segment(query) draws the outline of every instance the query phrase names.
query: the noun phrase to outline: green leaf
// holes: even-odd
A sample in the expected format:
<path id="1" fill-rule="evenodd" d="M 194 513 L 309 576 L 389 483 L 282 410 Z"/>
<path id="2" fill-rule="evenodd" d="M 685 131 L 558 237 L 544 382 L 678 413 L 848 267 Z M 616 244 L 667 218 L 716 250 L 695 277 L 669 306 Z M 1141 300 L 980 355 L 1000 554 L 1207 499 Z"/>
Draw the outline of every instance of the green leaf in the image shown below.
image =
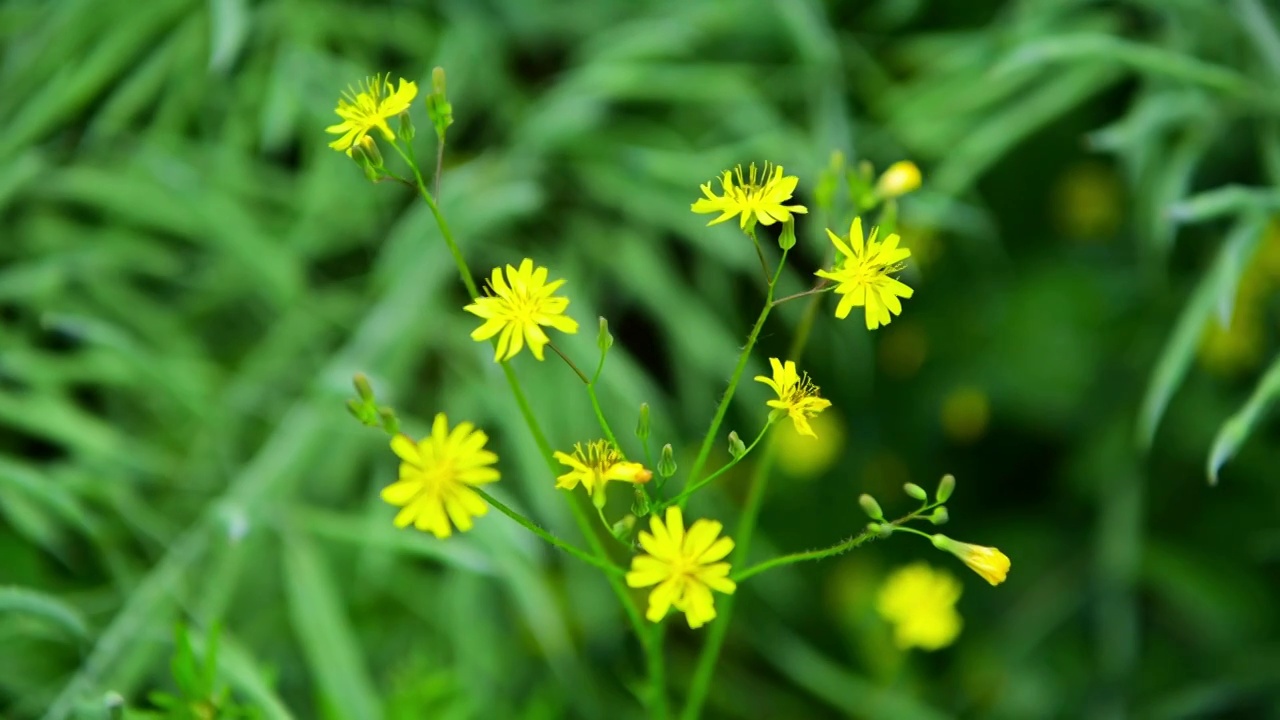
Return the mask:
<path id="1" fill-rule="evenodd" d="M 363 663 L 358 640 L 338 600 L 344 595 L 331 576 L 309 538 L 296 534 L 287 534 L 285 538 L 283 558 L 285 583 L 289 608 L 289 616 L 319 690 L 336 717 L 354 720 L 375 720 L 382 717 L 382 710 L 374 684 Z"/>
<path id="2" fill-rule="evenodd" d="M 1216 311 L 1226 310 L 1225 314 L 1229 316 L 1238 281 L 1248 259 L 1253 253 L 1262 234 L 1265 217 L 1250 215 L 1241 219 L 1232 230 L 1222 247 L 1211 269 L 1203 278 L 1182 312 L 1153 372 L 1140 412 L 1137 429 L 1137 442 L 1144 450 L 1149 447 L 1168 403 L 1184 379 L 1193 359 L 1206 323 Z"/>
<path id="3" fill-rule="evenodd" d="M 1222 466 L 1235 455 L 1240 447 L 1280 393 L 1280 356 L 1277 356 L 1244 405 L 1221 426 L 1214 441 L 1207 464 L 1207 473 L 1209 482 L 1212 486 L 1217 484 Z"/>
<path id="4" fill-rule="evenodd" d="M 88 625 L 80 611 L 73 606 L 49 594 L 25 588 L 8 586 L 0 588 L 0 616 L 13 611 L 40 617 L 66 630 L 68 634 L 80 640 L 87 639 L 89 635 Z"/>

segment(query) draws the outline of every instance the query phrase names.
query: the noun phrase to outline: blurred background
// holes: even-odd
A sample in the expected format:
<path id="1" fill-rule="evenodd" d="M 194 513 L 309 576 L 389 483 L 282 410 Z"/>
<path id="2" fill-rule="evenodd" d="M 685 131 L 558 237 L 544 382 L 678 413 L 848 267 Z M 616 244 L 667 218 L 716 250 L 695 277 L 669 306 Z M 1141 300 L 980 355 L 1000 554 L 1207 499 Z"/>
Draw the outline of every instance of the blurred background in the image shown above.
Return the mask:
<path id="1" fill-rule="evenodd" d="M 580 540 L 484 344 L 475 343 L 454 267 L 428 210 L 402 185 L 371 186 L 349 159 L 325 146 L 339 91 L 380 70 L 428 84 L 431 66 L 445 66 L 454 110 L 441 203 L 475 272 L 530 256 L 561 278 L 583 332 L 561 343 L 576 358 L 595 358 L 594 317 L 607 316 L 616 339 L 602 385 L 604 408 L 627 439 L 641 402 L 652 405 L 654 433 L 688 468 L 762 298 L 757 258 L 737 231 L 688 212 L 701 184 L 733 164 L 773 160 L 801 177 L 798 199 L 811 207 L 782 289 L 804 290 L 828 249 L 823 228 L 848 229 L 848 213 L 817 213 L 812 192 L 833 151 L 882 167 L 905 158 L 921 165 L 925 186 L 899 204 L 915 296 L 887 329 L 820 313 L 802 363 L 834 403 L 812 441 L 782 436 L 753 558 L 829 545 L 866 524 L 855 498 L 869 491 L 893 517 L 913 507 L 899 487 L 957 475 L 948 535 L 1001 548 L 1014 562 L 1008 581 L 996 589 L 917 537 L 899 536 L 829 561 L 776 570 L 743 585 L 705 715 L 718 718 L 1280 717 L 1280 425 L 1265 412 L 1280 388 L 1277 352 L 1280 213 L 1280 8 L 1268 0 L 692 1 L 351 2 L 344 0 L 3 0 L 0 16 L 0 717 L 102 718 L 109 690 L 145 709 L 149 690 L 173 691 L 174 623 L 189 627 L 198 653 L 219 624 L 218 680 L 269 718 L 640 717 L 641 656 L 599 572 L 549 549 L 496 512 L 449 542 L 391 527 L 394 510 L 377 497 L 397 471 L 383 435 L 357 424 L 342 407 L 360 370 L 417 434 L 438 411 L 482 425 L 502 459 L 501 496 L 561 535 Z M 950 648 L 899 651 L 874 602 L 886 574 L 919 559 L 960 579 L 963 631 Z M 597 436 L 585 392 L 564 365 L 521 356 L 513 363 L 556 447 Z M 722 519 L 732 534 L 752 468 L 748 461 L 693 501 L 691 513 Z M 704 638 L 671 620 L 666 643 L 672 696 L 678 704 Z M 772 314 L 748 378 L 786 350 L 804 313 L 799 301 Z M 766 387 L 744 383 L 725 426 L 751 439 L 762 423 Z"/>

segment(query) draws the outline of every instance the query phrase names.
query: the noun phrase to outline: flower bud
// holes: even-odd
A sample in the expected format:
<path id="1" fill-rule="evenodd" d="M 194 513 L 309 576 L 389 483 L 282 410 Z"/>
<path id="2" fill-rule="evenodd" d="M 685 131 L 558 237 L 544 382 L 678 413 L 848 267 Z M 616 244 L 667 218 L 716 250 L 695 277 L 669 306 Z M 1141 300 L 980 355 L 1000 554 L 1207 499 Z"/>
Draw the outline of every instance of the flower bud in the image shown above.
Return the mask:
<path id="1" fill-rule="evenodd" d="M 614 537 L 623 542 L 628 542 L 636 522 L 636 516 L 632 514 L 628 514 L 612 525 L 611 532 Z"/>
<path id="2" fill-rule="evenodd" d="M 602 353 L 606 353 L 612 346 L 614 339 L 610 333 L 608 327 L 608 321 L 604 316 L 599 316 L 599 328 L 597 340 L 597 345 Z"/>
<path id="3" fill-rule="evenodd" d="M 873 520 L 883 520 L 883 512 L 877 501 L 870 495 L 865 493 L 859 496 L 858 501 L 864 512 Z"/>
<path id="4" fill-rule="evenodd" d="M 672 447 L 669 443 L 664 445 L 661 451 L 660 458 L 657 469 L 659 474 L 664 478 L 669 478 L 674 475 L 677 469 L 677 465 L 675 461 Z"/>
<path id="5" fill-rule="evenodd" d="M 880 538 L 886 538 L 890 536 L 894 529 L 894 525 L 887 523 L 880 523 L 872 522 L 867 525 L 867 530 Z"/>
<path id="6" fill-rule="evenodd" d="M 936 493 L 936 499 L 939 503 L 946 502 L 951 496 L 955 488 L 955 477 L 951 474 L 945 474 L 940 481 Z"/>
<path id="7" fill-rule="evenodd" d="M 893 164 L 881 175 L 876 184 L 875 191 L 878 196 L 883 199 L 900 197 L 917 189 L 921 186 L 921 172 L 915 164 L 909 161 L 900 161 Z"/>
<path id="8" fill-rule="evenodd" d="M 795 246 L 796 241 L 794 217 L 786 221 L 783 225 L 781 233 L 779 237 L 779 244 L 781 249 L 787 250 Z"/>
<path id="9" fill-rule="evenodd" d="M 388 433 L 394 435 L 399 433 L 400 429 L 399 421 L 393 409 L 389 407 L 380 407 L 378 413 L 383 429 Z"/>
<path id="10" fill-rule="evenodd" d="M 650 435 L 650 411 L 648 403 L 642 403 L 640 407 L 639 418 L 635 432 L 636 436 L 642 440 L 647 440 Z"/>
<path id="11" fill-rule="evenodd" d="M 347 399 L 346 406 L 351 415 L 364 425 L 372 427 L 376 427 L 379 423 L 378 419 L 376 406 L 371 403 L 364 403 L 360 402 L 355 399 Z"/>
<path id="12" fill-rule="evenodd" d="M 739 459 L 746 454 L 746 449 L 745 445 L 739 437 L 736 431 L 731 431 L 728 436 L 729 444 L 729 453 L 735 460 Z"/>
<path id="13" fill-rule="evenodd" d="M 416 131 L 409 112 L 403 112 L 399 117 L 399 123 L 400 127 L 398 135 L 407 143 L 411 143 L 414 139 L 416 135 Z"/>
<path id="14" fill-rule="evenodd" d="M 932 544 L 939 549 L 953 554 L 992 585 L 998 585 L 1004 581 L 1011 566 L 1011 560 L 996 548 L 971 544 L 953 540 L 942 534 L 936 534 L 931 537 Z"/>
<path id="15" fill-rule="evenodd" d="M 949 520 L 949 514 L 946 507 L 937 507 L 928 518 L 930 522 L 936 526 L 946 524 Z"/>
<path id="16" fill-rule="evenodd" d="M 649 500 L 645 492 L 637 485 L 634 490 L 634 499 L 632 507 L 632 514 L 639 517 L 647 516 L 651 511 Z"/>
<path id="17" fill-rule="evenodd" d="M 446 130 L 453 122 L 452 105 L 448 102 L 446 94 L 446 80 L 445 71 L 440 67 L 435 67 L 432 72 L 432 92 L 426 96 L 426 103 L 429 117 L 435 129 L 439 141 L 444 142 Z"/>
<path id="18" fill-rule="evenodd" d="M 375 397 L 373 390 L 367 376 L 363 372 L 358 372 L 353 377 L 353 385 L 361 400 L 368 402 L 374 401 Z"/>
<path id="19" fill-rule="evenodd" d="M 909 496 L 917 500 L 926 501 L 928 497 L 926 491 L 918 485 L 908 482 L 903 487 L 905 493 Z"/>

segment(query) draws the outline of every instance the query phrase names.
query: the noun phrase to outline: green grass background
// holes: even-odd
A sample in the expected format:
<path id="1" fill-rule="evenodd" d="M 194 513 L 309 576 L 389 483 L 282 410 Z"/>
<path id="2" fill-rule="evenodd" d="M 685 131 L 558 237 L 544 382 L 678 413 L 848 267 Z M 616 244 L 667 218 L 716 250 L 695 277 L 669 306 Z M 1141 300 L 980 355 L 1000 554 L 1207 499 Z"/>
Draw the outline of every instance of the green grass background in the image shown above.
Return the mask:
<path id="1" fill-rule="evenodd" d="M 1259 383 L 1277 346 L 1276 272 L 1266 268 L 1268 214 L 1280 208 L 1280 8 L 1262 0 L 791 1 L 629 0 L 364 3 L 338 0 L 5 0 L 0 3 L 0 716 L 101 718 L 109 689 L 142 707 L 147 689 L 168 688 L 173 622 L 224 627 L 220 671 L 237 698 L 274 718 L 640 717 L 641 656 L 598 572 L 551 551 L 496 512 L 449 543 L 393 527 L 377 492 L 397 470 L 382 436 L 355 423 L 342 408 L 353 372 L 364 371 L 416 433 L 439 411 L 482 424 L 502 458 L 501 496 L 565 537 L 577 535 L 489 354 L 466 336 L 475 323 L 430 214 L 406 187 L 369 185 L 348 159 L 325 146 L 338 92 L 369 73 L 388 70 L 427 85 L 431 66 L 445 66 L 455 110 L 441 204 L 476 272 L 530 255 L 562 278 L 584 332 L 562 343 L 577 358 L 594 358 L 594 317 L 607 315 L 616 338 L 601 394 L 616 428 L 629 429 L 642 400 L 652 405 L 655 437 L 689 465 L 761 299 L 757 259 L 738 233 L 688 212 L 701 184 L 732 163 L 772 160 L 799 174 L 805 204 L 833 149 L 880 166 L 909 157 L 924 168 L 925 188 L 902 202 L 904 245 L 917 248 L 904 315 L 877 333 L 822 313 L 804 360 L 845 425 L 837 462 L 816 477 L 773 476 L 754 556 L 830 545 L 864 524 L 855 498 L 871 491 L 892 515 L 909 507 L 897 486 L 957 474 L 949 535 L 1002 548 L 1014 561 L 1008 582 L 995 589 L 919 540 L 902 536 L 830 561 L 772 572 L 743 586 L 706 715 L 724 718 L 1280 717 L 1280 427 L 1265 414 L 1280 377 Z M 962 576 L 964 630 L 955 646 L 934 654 L 898 653 L 872 607 L 883 573 L 917 557 Z M 515 361 L 553 444 L 595 437 L 587 396 L 562 364 Z M 1251 278 L 1255 339 L 1225 367 L 1203 361 L 1203 329 L 1231 310 L 1241 275 Z M 823 227 L 849 221 L 809 214 L 783 291 L 800 291 L 826 251 Z M 727 475 L 690 507 L 734 527 L 750 468 Z M 703 637 L 674 620 L 666 643 L 672 695 L 679 701 Z M 772 315 L 748 376 L 786 348 L 802 314 L 799 302 Z M 764 387 L 740 391 L 725 426 L 752 438 L 763 417 Z M 990 407 L 949 434 L 942 408 L 964 389 Z M 1216 442 L 1227 462 L 1215 488 L 1205 479 L 1218 431 L 1244 408 Z"/>

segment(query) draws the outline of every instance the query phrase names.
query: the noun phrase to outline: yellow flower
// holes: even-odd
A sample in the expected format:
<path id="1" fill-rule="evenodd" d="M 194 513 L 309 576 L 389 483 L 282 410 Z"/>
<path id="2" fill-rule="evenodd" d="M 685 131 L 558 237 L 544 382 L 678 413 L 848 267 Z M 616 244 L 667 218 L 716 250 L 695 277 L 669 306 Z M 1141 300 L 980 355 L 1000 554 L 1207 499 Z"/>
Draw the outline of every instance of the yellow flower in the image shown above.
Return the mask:
<path id="1" fill-rule="evenodd" d="M 701 189 L 705 197 L 692 204 L 691 208 L 694 213 L 709 213 L 718 212 L 722 214 L 707 224 L 712 225 L 725 221 L 736 215 L 740 216 L 740 226 L 745 229 L 749 222 L 767 225 L 790 220 L 792 213 L 807 213 L 807 208 L 799 205 L 782 205 L 791 198 L 798 183 L 798 176 L 784 176 L 782 167 L 766 163 L 763 172 L 758 175 L 756 165 L 752 163 L 745 177 L 740 164 L 734 171 L 725 171 L 720 177 L 723 195 L 717 196 L 712 191 L 710 182 L 702 185 Z"/>
<path id="2" fill-rule="evenodd" d="M 417 92 L 416 83 L 400 78 L 398 89 L 393 89 L 389 77 L 380 74 L 367 79 L 364 85 L 358 88 L 349 88 L 339 100 L 335 111 L 343 122 L 326 128 L 326 132 L 342 135 L 328 145 L 336 150 L 347 151 L 376 127 L 387 141 L 393 141 L 396 136 L 386 121 L 407 111 Z"/>
<path id="3" fill-rule="evenodd" d="M 994 586 L 1004 581 L 1011 566 L 1011 560 L 996 548 L 970 544 L 953 540 L 941 534 L 935 534 L 931 538 L 935 547 L 954 554 L 973 570 Z"/>
<path id="4" fill-rule="evenodd" d="M 831 405 L 830 401 L 818 396 L 819 388 L 813 384 L 806 372 L 802 377 L 797 373 L 795 363 L 789 360 L 784 364 L 776 358 L 769 358 L 774 377 L 755 376 L 754 380 L 766 384 L 777 393 L 778 399 L 766 402 L 777 411 L 783 411 L 790 416 L 798 433 L 813 437 L 817 437 L 808 423 L 808 418 L 816 415 Z"/>
<path id="5" fill-rule="evenodd" d="M 903 261 L 911 255 L 911 250 L 898 247 L 899 238 L 898 234 L 890 234 L 882 243 L 877 241 L 878 228 L 874 227 L 865 243 L 860 218 L 855 218 L 851 226 L 848 245 L 828 228 L 828 234 L 839 253 L 844 256 L 831 271 L 819 270 L 815 275 L 838 282 L 836 293 L 842 296 L 835 313 L 837 318 L 846 318 L 853 306 L 865 306 L 866 325 L 870 330 L 891 322 L 891 314 L 901 314 L 901 304 L 898 298 L 911 298 L 913 289 L 888 274 L 903 269 Z"/>
<path id="6" fill-rule="evenodd" d="M 737 585 L 728 578 L 730 564 L 722 561 L 732 550 L 735 544 L 729 537 L 719 537 L 722 527 L 720 522 L 700 519 L 685 531 L 681 510 L 675 506 L 666 510 L 666 522 L 654 515 L 651 519 L 651 532 L 641 531 L 638 536 L 641 547 L 648 553 L 635 556 L 625 579 L 629 587 L 638 588 L 658 585 L 650 594 L 646 618 L 655 623 L 661 621 L 672 606 L 685 613 L 690 628 L 697 628 L 716 617 L 712 590 L 732 595 Z"/>
<path id="7" fill-rule="evenodd" d="M 382 490 L 381 496 L 387 503 L 404 508 L 396 515 L 394 522 L 397 527 L 404 527 L 412 523 L 420 530 L 433 532 L 439 539 L 451 536 L 453 526 L 464 533 L 473 527 L 472 517 L 486 515 L 489 505 L 469 487 L 498 481 L 499 471 L 490 466 L 497 462 L 496 454 L 483 448 L 488 439 L 485 433 L 476 429 L 472 423 L 462 422 L 450 431 L 445 413 L 435 415 L 430 435 L 417 443 L 402 433 L 391 438 L 391 448 L 401 459 L 398 481 Z"/>
<path id="8" fill-rule="evenodd" d="M 602 489 L 608 481 L 620 481 L 638 484 L 647 483 L 652 477 L 652 472 L 646 469 L 639 463 L 626 461 L 618 450 L 609 441 L 601 439 L 587 444 L 585 450 L 581 443 L 575 445 L 573 455 L 557 451 L 554 455 L 555 459 L 572 469 L 568 472 L 558 477 L 556 487 L 572 491 L 581 482 L 590 497 L 598 489 Z"/>
<path id="9" fill-rule="evenodd" d="M 878 179 L 875 189 L 876 194 L 882 198 L 895 198 L 918 189 L 921 185 L 921 172 L 915 164 L 909 161 L 900 161 L 891 165 Z"/>
<path id="10" fill-rule="evenodd" d="M 935 570 L 925 563 L 919 562 L 898 569 L 890 575 L 880 589 L 877 600 L 877 609 L 880 615 L 893 624 L 895 645 L 904 650 L 914 646 L 926 650 L 936 650 L 950 645 L 961 631 L 962 619 L 954 607 L 962 592 L 961 583 L 952 575 L 944 570 Z"/>
<path id="11" fill-rule="evenodd" d="M 496 348 L 495 361 L 501 361 L 515 356 L 526 342 L 537 360 L 544 360 L 543 350 L 549 339 L 540 326 L 549 326 L 566 333 L 577 333 L 579 323 L 563 315 L 569 303 L 568 298 L 551 296 L 566 281 L 558 280 L 547 283 L 548 270 L 544 266 L 534 269 L 533 260 L 525 258 L 518 269 L 507 264 L 505 280 L 501 268 L 494 268 L 489 284 L 494 295 L 479 298 L 463 309 L 485 319 L 484 323 L 470 334 L 473 340 L 486 341 L 501 332 Z"/>

